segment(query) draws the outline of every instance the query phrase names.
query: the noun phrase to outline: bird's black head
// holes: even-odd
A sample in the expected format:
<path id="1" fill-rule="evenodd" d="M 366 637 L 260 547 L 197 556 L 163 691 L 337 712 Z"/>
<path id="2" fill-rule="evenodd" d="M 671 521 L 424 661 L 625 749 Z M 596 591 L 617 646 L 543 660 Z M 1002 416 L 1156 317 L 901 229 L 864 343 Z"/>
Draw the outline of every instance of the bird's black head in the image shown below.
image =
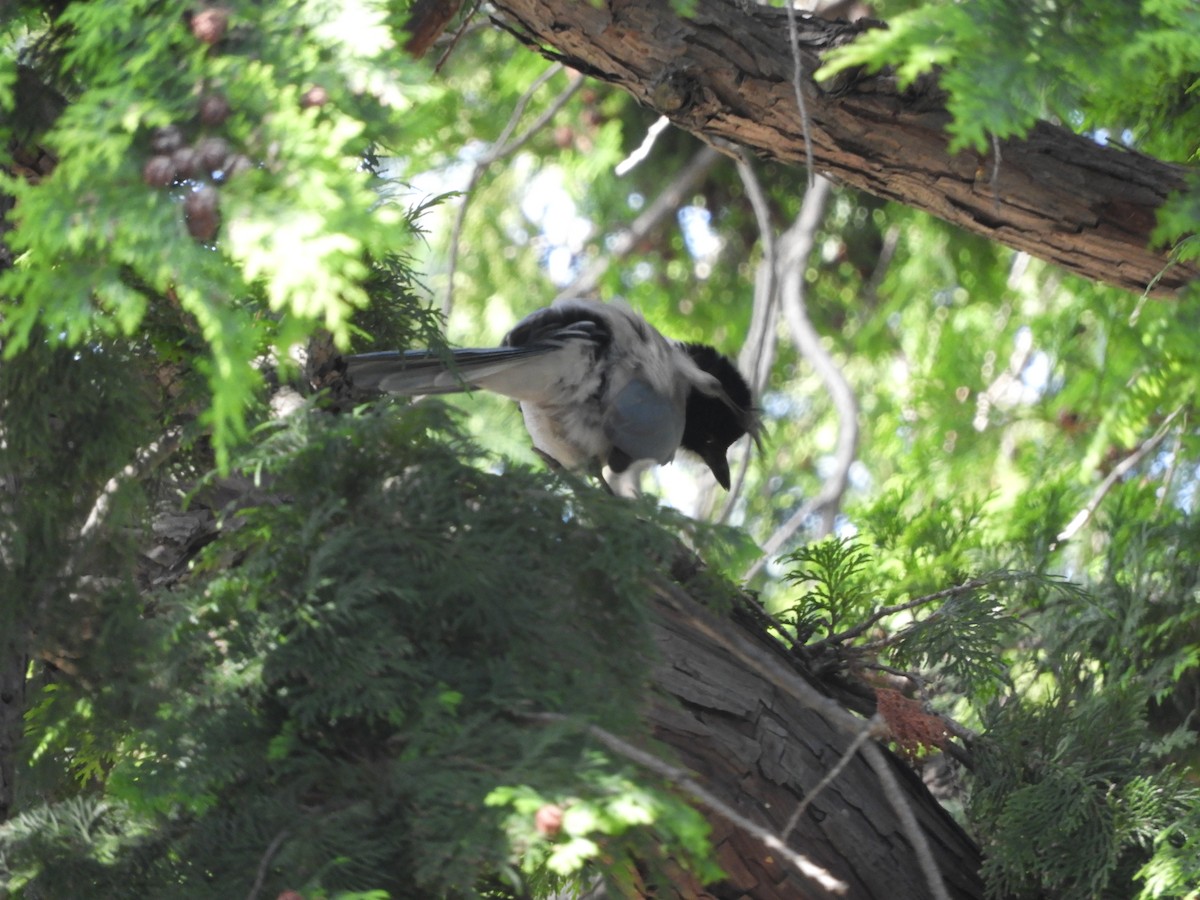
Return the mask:
<path id="1" fill-rule="evenodd" d="M 731 361 L 709 345 L 685 344 L 684 349 L 700 369 L 714 376 L 720 384 L 724 395 L 708 395 L 693 387 L 687 399 L 684 430 L 680 445 L 704 459 L 719 483 L 728 491 L 730 484 L 730 472 L 726 454 L 729 447 L 748 432 L 758 440 L 758 419 L 749 385 Z"/>

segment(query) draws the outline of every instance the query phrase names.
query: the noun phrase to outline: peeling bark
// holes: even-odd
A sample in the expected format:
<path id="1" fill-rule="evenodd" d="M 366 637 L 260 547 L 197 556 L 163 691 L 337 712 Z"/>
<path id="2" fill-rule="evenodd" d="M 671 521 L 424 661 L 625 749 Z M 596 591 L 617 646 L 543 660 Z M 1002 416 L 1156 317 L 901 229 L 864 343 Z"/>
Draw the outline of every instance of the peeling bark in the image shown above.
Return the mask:
<path id="1" fill-rule="evenodd" d="M 1183 190 L 1188 169 L 1114 146 L 1103 146 L 1049 123 L 1038 123 L 1026 139 L 1003 139 L 990 153 L 949 153 L 945 101 L 932 78 L 902 92 L 889 74 L 844 78 L 822 86 L 804 78 L 816 169 L 842 183 L 920 209 L 977 234 L 1054 263 L 1082 276 L 1133 291 L 1171 297 L 1200 273 L 1194 265 L 1168 265 L 1167 252 L 1148 248 L 1156 212 L 1172 192 Z M 804 165 L 805 149 L 793 82 L 787 18 L 783 10 L 727 0 L 697 0 L 693 19 L 681 19 L 666 0 L 612 0 L 602 6 L 570 0 L 495 0 L 496 20 L 536 51 L 621 88 L 680 127 L 719 147 L 729 141 L 791 165 Z M 801 54 L 806 77 L 819 67 L 823 53 L 880 23 L 852 24 L 805 17 L 799 21 Z"/>

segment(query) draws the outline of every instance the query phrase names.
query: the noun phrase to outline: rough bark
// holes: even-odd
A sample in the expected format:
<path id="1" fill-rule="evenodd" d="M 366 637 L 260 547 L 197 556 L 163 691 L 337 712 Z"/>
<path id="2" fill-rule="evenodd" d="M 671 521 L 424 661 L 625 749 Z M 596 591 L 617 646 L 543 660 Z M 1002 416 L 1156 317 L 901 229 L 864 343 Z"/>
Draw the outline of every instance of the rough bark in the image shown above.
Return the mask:
<path id="1" fill-rule="evenodd" d="M 28 658 L 23 648 L 16 646 L 14 641 L 6 640 L 0 646 L 0 823 L 5 822 L 14 808 L 17 769 L 16 752 L 22 733 L 26 694 L 26 675 L 28 667 Z"/>
<path id="2" fill-rule="evenodd" d="M 731 808 L 778 835 L 798 805 L 840 759 L 853 738 L 821 709 L 805 702 L 798 680 L 812 685 L 796 662 L 750 623 L 719 619 L 679 592 L 659 597 L 656 636 L 662 659 L 654 678 L 661 699 L 646 714 L 654 733 L 701 782 Z M 812 802 L 789 837 L 788 845 L 849 886 L 840 896 L 854 900 L 927 900 L 934 894 L 916 862 L 912 846 L 875 773 L 860 754 Z M 710 811 L 719 861 L 729 878 L 698 895 L 728 900 L 806 900 L 837 896 L 781 861 L 751 835 Z M 891 759 L 893 770 L 928 842 L 950 898 L 982 898 L 979 850 L 930 795 L 922 782 L 898 760 Z"/>
<path id="3" fill-rule="evenodd" d="M 1087 278 L 1154 295 L 1171 296 L 1200 273 L 1193 265 L 1168 265 L 1167 252 L 1149 247 L 1156 211 L 1172 192 L 1184 188 L 1185 168 L 1112 146 L 1104 146 L 1048 123 L 1039 123 L 1026 139 L 1004 139 L 988 154 L 949 152 L 944 101 L 933 79 L 901 92 L 891 75 L 858 76 L 820 87 L 809 76 L 820 66 L 822 52 L 851 40 L 868 26 L 804 17 L 799 24 L 805 103 L 809 115 L 815 168 L 838 181 L 931 213 L 973 232 L 1060 265 Z M 805 163 L 803 132 L 795 91 L 786 12 L 733 0 L 696 0 L 694 18 L 681 19 L 666 0 L 612 0 L 600 5 L 569 0 L 495 0 L 497 20 L 538 52 L 620 87 L 679 126 L 718 147 L 728 141 L 791 164 Z"/>

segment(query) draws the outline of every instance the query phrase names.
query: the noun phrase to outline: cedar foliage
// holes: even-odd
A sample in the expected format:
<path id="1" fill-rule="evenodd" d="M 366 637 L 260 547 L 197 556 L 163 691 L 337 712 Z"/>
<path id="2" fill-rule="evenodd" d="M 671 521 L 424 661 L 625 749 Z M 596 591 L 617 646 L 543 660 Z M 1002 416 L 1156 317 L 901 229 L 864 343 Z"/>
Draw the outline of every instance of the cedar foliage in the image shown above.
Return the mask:
<path id="1" fill-rule="evenodd" d="M 599 837 L 614 860 L 661 842 L 703 869 L 703 821 L 680 801 L 599 754 L 569 721 L 577 719 L 623 732 L 632 728 L 650 660 L 644 588 L 676 546 L 664 514 L 644 505 L 639 518 L 614 497 L 515 468 L 489 474 L 437 404 L 409 410 L 337 417 L 304 410 L 285 423 L 269 425 L 239 463 L 270 487 L 251 496 L 259 505 L 229 511 L 223 535 L 198 558 L 184 586 L 152 594 L 153 608 L 123 624 L 122 638 L 141 648 L 128 681 L 47 685 L 33 713 L 43 771 L 66 765 L 85 789 L 79 797 L 31 804 L 0 836 L 0 869 L 8 886 L 34 896 L 91 895 L 226 897 L 246 890 L 248 874 L 269 865 L 264 891 L 381 891 L 396 897 L 472 895 L 509 865 L 505 823 L 513 813 L 514 841 L 533 841 L 531 802 L 573 801 L 566 841 L 532 873 L 553 884 L 572 873 Z M 532 724 L 531 714 L 559 712 L 571 718 L 563 725 Z M 653 826 L 626 838 L 630 825 Z M 90 656 L 118 649 L 92 645 Z"/>
<path id="2" fill-rule="evenodd" d="M 3 322 L 0 619 L 5 668 L 24 671 L 27 695 L 13 816 L 0 825 L 0 887 L 16 897 L 233 896 L 296 889 L 308 896 L 544 895 L 602 877 L 629 890 L 667 853 L 711 879 L 702 819 L 661 783 L 599 752 L 573 720 L 633 733 L 649 664 L 644 586 L 658 577 L 682 530 L 713 551 L 703 532 L 647 502 L 630 506 L 473 447 L 503 411 L 456 418 L 439 405 L 335 413 L 317 401 L 281 422 L 267 410 L 267 388 L 302 384 L 288 351 L 324 330 L 342 345 L 437 346 L 443 325 L 426 302 L 449 228 L 439 201 L 382 195 L 375 157 L 402 158 L 401 178 L 454 169 L 473 140 L 494 140 L 544 65 L 491 29 L 470 30 L 439 80 L 399 54 L 406 4 L 227 2 L 224 30 L 194 26 L 197 7 L 172 0 L 5 6 L 0 133 L 12 159 L 4 164 Z M 1200 804 L 1194 785 L 1200 615 L 1196 602 L 1196 304 L 1150 304 L 1068 278 L 898 208 L 841 191 L 822 226 L 823 251 L 808 272 L 810 310 L 862 400 L 865 472 L 844 513 L 856 541 L 805 544 L 783 564 L 792 576 L 761 585 L 785 638 L 821 672 L 868 680 L 892 674 L 924 711 L 957 719 L 965 762 L 952 803 L 985 849 L 992 897 L 1186 897 L 1200 881 Z M 977 145 L 1048 116 L 1120 137 L 1166 159 L 1194 160 L 1198 26 L 1187 0 L 1072 8 L 991 1 L 913 6 L 843 56 L 843 64 L 896 65 L 908 77 L 940 65 L 960 143 Z M 517 164 L 482 177 L 466 227 L 451 329 L 473 338 L 552 296 L 518 173 L 555 176 L 593 222 L 620 222 L 696 149 L 687 136 L 668 134 L 624 183 L 608 176 L 651 122 L 625 98 L 592 83 L 569 97 Z M 746 326 L 756 231 L 743 186 L 724 168 L 692 198 L 725 242 L 701 267 L 678 229 L 647 237 L 635 266 L 613 266 L 603 280 L 678 337 L 733 345 Z M 828 445 L 830 406 L 802 357 L 784 347 L 765 406 L 774 439 L 733 516 L 762 538 L 815 491 Z M 146 167 L 172 127 L 190 147 L 215 139 L 251 162 L 149 184 Z M 1170 425 L 1169 440 L 1114 483 L 1081 539 L 1057 539 L 1103 476 Z M 1035 400 L 984 396 L 1025 332 L 1034 348 L 1010 375 L 1028 388 L 1039 353 L 1049 370 Z M 803 198 L 803 175 L 765 164 L 771 210 L 786 221 Z M 1199 222 L 1193 192 L 1164 210 L 1159 234 L 1188 252 Z M 217 190 L 219 216 L 199 235 L 189 197 Z M 559 833 L 538 832 L 539 810 L 566 807 Z M 229 103 L 223 119 L 200 108 L 216 93 Z M 198 525 L 177 539 L 161 530 L 192 516 Z M 531 723 L 537 712 L 564 712 L 564 724 Z M 535 96 L 527 115 L 550 112 L 551 97 Z"/>

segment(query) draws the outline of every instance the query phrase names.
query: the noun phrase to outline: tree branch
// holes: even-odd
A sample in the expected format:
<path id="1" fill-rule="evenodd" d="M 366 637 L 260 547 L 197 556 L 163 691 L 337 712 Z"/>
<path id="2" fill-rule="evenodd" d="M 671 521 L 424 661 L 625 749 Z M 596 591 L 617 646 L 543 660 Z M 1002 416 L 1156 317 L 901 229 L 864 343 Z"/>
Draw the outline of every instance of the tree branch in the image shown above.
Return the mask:
<path id="1" fill-rule="evenodd" d="M 854 795 L 856 790 L 882 792 L 895 819 L 890 821 L 877 806 L 873 811 L 872 826 L 881 833 L 898 829 L 917 854 L 919 877 L 926 884 L 915 894 L 912 880 L 900 888 L 899 878 L 912 879 L 908 871 L 895 870 L 889 891 L 877 896 L 946 897 L 945 878 L 954 880 L 954 896 L 982 896 L 982 890 L 946 857 L 944 842 L 948 836 L 937 819 L 929 819 L 926 807 L 915 808 L 905 796 L 917 797 L 909 784 L 899 784 L 900 768 L 873 742 L 862 738 L 865 721 L 819 690 L 772 649 L 757 645 L 747 633 L 697 609 L 675 584 L 663 584 L 659 592 L 665 617 L 681 616 L 692 639 L 676 649 L 673 640 L 663 645 L 674 665 L 688 671 L 686 659 L 696 658 L 707 667 L 721 660 L 718 670 L 681 690 L 671 690 L 685 703 L 706 709 L 711 684 L 724 684 L 730 679 L 740 683 L 752 675 L 762 680 L 746 684 L 754 690 L 744 700 L 755 708 L 791 717 L 801 715 L 807 724 L 805 741 L 809 751 L 781 756 L 776 744 L 762 740 L 772 732 L 770 727 L 738 732 L 756 743 L 755 759 L 774 760 L 784 768 L 787 787 L 803 796 L 804 776 L 829 769 L 821 750 L 836 749 L 838 763 L 846 769 L 837 780 L 836 791 L 843 796 L 840 802 L 867 803 L 865 794 Z M 719 693 L 715 717 L 731 716 L 736 724 L 752 713 L 741 713 L 739 706 L 728 706 L 729 695 Z M 810 842 L 815 856 L 823 816 L 814 821 L 806 820 L 800 839 Z M 865 788 L 863 767 L 874 771 L 878 785 Z M 856 754 L 848 754 L 846 748 L 857 741 L 863 760 L 855 765 Z M 864 897 L 878 895 L 864 885 L 855 885 Z M 941 872 L 932 852 L 935 844 L 942 863 Z M 748 784 L 755 778 L 754 770 L 742 774 Z M 687 735 L 688 727 L 681 724 L 674 734 Z M 660 675 L 655 683 L 672 685 Z M 704 754 L 684 758 L 704 760 Z M 839 866 L 825 863 L 837 873 Z M 684 745 L 672 742 L 682 753 Z"/>
<path id="2" fill-rule="evenodd" d="M 1057 544 L 1071 539 L 1089 520 L 1112 487 L 1128 472 L 1138 465 L 1145 457 L 1159 446 L 1169 433 L 1171 424 L 1185 407 L 1179 407 L 1165 418 L 1157 432 L 1111 470 L 1095 491 L 1087 503 L 1057 537 L 1056 543 L 1049 549 L 1053 550 Z"/>
<path id="3" fill-rule="evenodd" d="M 977 589 L 999 581 L 1012 580 L 1026 576 L 1020 573 L 1000 573 L 995 575 L 973 579 L 905 602 L 882 607 L 858 624 L 851 628 L 807 645 L 814 653 L 834 643 L 843 643 L 861 635 L 870 629 L 883 618 Z"/>
<path id="4" fill-rule="evenodd" d="M 868 742 L 862 747 L 863 753 L 879 780 L 883 792 L 902 823 L 905 833 L 914 849 L 918 862 L 929 886 L 932 900 L 950 900 L 941 874 L 934 859 L 929 843 L 921 829 L 885 757 L 877 745 Z"/>
<path id="5" fill-rule="evenodd" d="M 877 714 L 866 722 L 834 766 L 830 768 L 813 789 L 806 794 L 789 819 L 782 832 L 782 839 L 786 841 L 803 814 L 820 793 L 834 782 L 865 742 L 875 737 L 883 737 L 887 735 L 886 722 Z"/>
<path id="6" fill-rule="evenodd" d="M 838 895 L 844 894 L 849 886 L 798 852 L 792 849 L 778 836 L 738 812 L 702 786 L 689 772 L 668 763 L 594 724 L 580 723 L 583 729 L 607 748 L 636 764 L 653 772 L 687 793 L 714 812 L 727 819 L 738 828 L 752 835 L 768 849 L 779 854 L 802 874 L 820 884 L 825 890 Z M 539 713 L 526 716 L 534 721 L 559 723 L 570 721 L 569 717 L 552 713 Z"/>
<path id="7" fill-rule="evenodd" d="M 823 534 L 831 531 L 838 504 L 847 486 L 849 470 L 856 456 L 858 440 L 857 401 L 847 380 L 821 341 L 807 314 L 804 303 L 804 278 L 808 258 L 814 246 L 816 229 L 820 223 L 830 191 L 829 181 L 818 176 L 812 189 L 807 193 L 795 223 L 780 239 L 777 279 L 779 284 L 780 307 L 797 351 L 812 365 L 829 394 L 838 416 L 838 434 L 834 457 L 834 469 L 817 494 L 805 503 L 764 542 L 762 555 L 742 576 L 749 581 L 788 543 L 813 513 L 824 510 Z"/>
<path id="8" fill-rule="evenodd" d="M 515 138 L 510 138 L 531 99 L 543 85 L 562 70 L 563 66 L 556 64 L 549 67 L 535 81 L 517 103 L 509 120 L 492 147 L 475 163 L 456 216 L 451 235 L 447 289 L 442 308 L 443 315 L 448 317 L 453 305 L 454 284 L 462 232 L 473 191 L 484 174 L 492 164 L 514 153 L 547 124 L 553 117 L 583 85 L 582 78 L 573 78 L 570 84 L 528 128 Z"/>
<path id="9" fill-rule="evenodd" d="M 1200 274 L 1195 263 L 1174 263 L 1166 250 L 1149 247 L 1157 211 L 1172 193 L 1186 188 L 1187 168 L 1096 142 L 1049 123 L 1037 123 L 1025 139 L 1002 139 L 986 155 L 970 150 L 950 154 L 947 128 L 950 118 L 935 80 L 927 78 L 902 90 L 888 71 L 870 77 L 859 71 L 836 82 L 816 85 L 808 73 L 803 83 L 815 169 L 846 184 L 925 211 L 965 229 L 1062 266 L 1085 277 L 1157 296 L 1172 296 Z M 804 163 L 806 140 L 793 89 L 793 59 L 786 10 L 728 0 L 696 0 L 692 16 L 680 17 L 666 0 L 618 0 L 600 5 L 564 0 L 495 0 L 492 5 L 506 28 L 530 48 L 631 93 L 641 104 L 670 117 L 674 124 L 710 142 L 727 141 L 790 164 Z M 877 23 L 853 24 L 808 18 L 796 23 L 804 73 L 816 72 L 826 51 L 849 41 Z"/>

